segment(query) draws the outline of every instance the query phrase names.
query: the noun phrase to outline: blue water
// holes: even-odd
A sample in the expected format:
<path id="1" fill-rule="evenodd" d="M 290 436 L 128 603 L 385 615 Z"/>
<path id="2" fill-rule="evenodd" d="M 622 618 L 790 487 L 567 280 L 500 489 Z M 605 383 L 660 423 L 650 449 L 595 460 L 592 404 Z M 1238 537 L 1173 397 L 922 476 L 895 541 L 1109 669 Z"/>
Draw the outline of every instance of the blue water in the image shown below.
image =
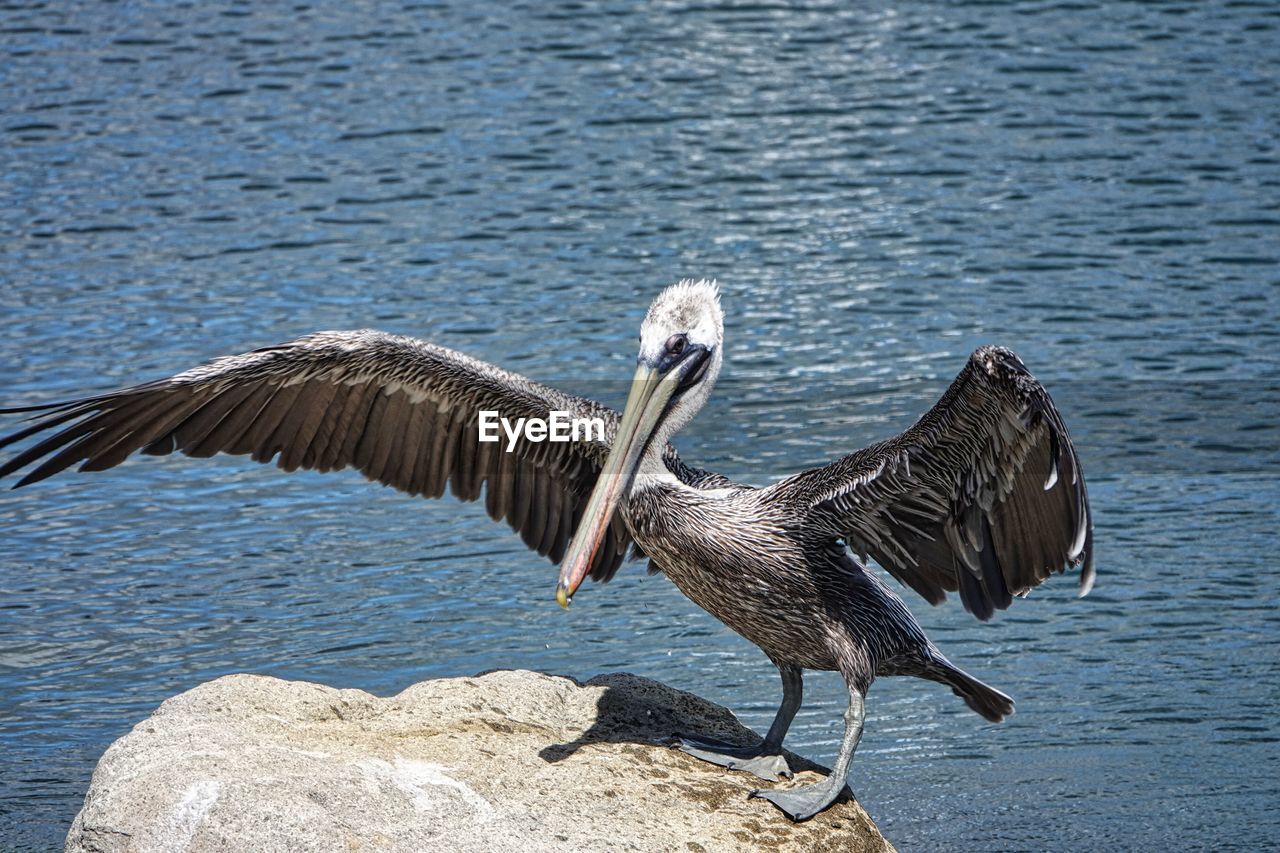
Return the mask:
<path id="1" fill-rule="evenodd" d="M 1059 578 L 989 624 L 909 599 L 934 639 L 954 660 L 1017 698 L 1017 716 L 988 726 L 936 684 L 887 678 L 874 687 L 852 785 L 886 835 L 904 850 L 1263 849 L 1280 837 L 1280 747 L 1273 717 L 1280 697 L 1280 575 L 1274 561 L 1280 476 L 1280 12 L 1274 4 L 918 3 L 857 9 L 760 3 L 340 4 L 127 2 L 6 5 L 0 15 L 0 398 L 12 405 L 64 398 L 165 375 L 205 359 L 327 328 L 375 327 L 425 337 L 619 406 L 640 316 L 659 287 L 681 276 L 719 277 L 727 313 L 727 368 L 710 408 L 677 442 L 688 459 L 763 484 L 900 430 L 932 403 L 978 343 L 1013 346 L 1057 397 L 1083 456 L 1097 518 L 1099 583 L 1085 601 Z M 59 846 L 101 751 L 168 696 L 225 673 L 249 671 L 392 693 L 418 680 L 509 665 L 581 676 L 630 669 L 729 705 L 751 726 L 768 726 L 780 688 L 765 658 L 639 566 L 580 595 L 568 616 L 553 605 L 554 571 L 475 506 L 410 499 L 346 474 L 289 476 L 236 459 L 142 459 L 105 474 L 63 476 L 0 498 L 0 848 Z M 829 761 L 841 733 L 839 682 L 812 675 L 789 747 Z"/>

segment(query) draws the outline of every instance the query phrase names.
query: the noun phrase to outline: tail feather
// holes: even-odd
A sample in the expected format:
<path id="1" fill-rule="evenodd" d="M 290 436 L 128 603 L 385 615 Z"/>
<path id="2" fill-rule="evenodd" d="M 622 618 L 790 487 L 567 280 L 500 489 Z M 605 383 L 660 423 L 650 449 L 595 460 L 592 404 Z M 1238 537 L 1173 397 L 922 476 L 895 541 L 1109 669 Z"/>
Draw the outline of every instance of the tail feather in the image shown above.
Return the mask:
<path id="1" fill-rule="evenodd" d="M 969 707 L 991 722 L 1000 722 L 1014 712 L 1014 703 L 1011 697 L 956 668 L 949 668 L 941 673 L 937 680 L 949 686 L 955 694 L 963 699 Z"/>

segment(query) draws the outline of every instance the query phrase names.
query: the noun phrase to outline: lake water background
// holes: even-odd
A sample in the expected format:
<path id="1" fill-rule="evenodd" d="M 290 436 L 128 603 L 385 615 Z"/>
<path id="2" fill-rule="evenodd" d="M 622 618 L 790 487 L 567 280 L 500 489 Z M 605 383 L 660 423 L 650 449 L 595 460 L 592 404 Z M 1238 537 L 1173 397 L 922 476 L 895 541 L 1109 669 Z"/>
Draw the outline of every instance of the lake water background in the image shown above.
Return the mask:
<path id="1" fill-rule="evenodd" d="M 424 337 L 620 406 L 644 307 L 661 286 L 683 276 L 718 277 L 724 290 L 728 363 L 711 407 L 676 443 L 689 460 L 759 484 L 898 432 L 933 403 L 976 345 L 998 341 L 1018 351 L 1056 397 L 1078 442 L 1097 515 L 1098 585 L 1077 602 L 1072 579 L 1057 579 L 988 625 L 909 596 L 912 608 L 951 659 L 1017 698 L 1018 715 L 992 727 L 932 683 L 889 678 L 875 684 L 851 784 L 887 836 L 904 850 L 1264 849 L 1280 839 L 1280 752 L 1274 719 L 1280 692 L 1280 582 L 1275 564 L 1280 421 L 1280 13 L 1275 4 L 923 3 L 867 6 L 706 3 L 10 3 L 0 13 L 0 399 L 12 406 L 107 390 L 322 328 L 374 327 Z M 514 666 L 579 676 L 629 669 L 726 704 L 757 729 L 770 722 L 780 687 L 764 656 L 636 564 L 607 587 L 586 587 L 568 616 L 553 605 L 555 571 L 474 505 L 415 500 L 343 475 L 287 475 L 237 459 L 140 459 L 106 474 L 64 476 L 0 498 L 0 848 L 58 848 L 102 751 L 166 697 L 226 673 L 250 671 L 390 694 L 422 679 Z M 842 688 L 828 675 L 814 677 L 788 746 L 828 762 L 841 736 Z"/>

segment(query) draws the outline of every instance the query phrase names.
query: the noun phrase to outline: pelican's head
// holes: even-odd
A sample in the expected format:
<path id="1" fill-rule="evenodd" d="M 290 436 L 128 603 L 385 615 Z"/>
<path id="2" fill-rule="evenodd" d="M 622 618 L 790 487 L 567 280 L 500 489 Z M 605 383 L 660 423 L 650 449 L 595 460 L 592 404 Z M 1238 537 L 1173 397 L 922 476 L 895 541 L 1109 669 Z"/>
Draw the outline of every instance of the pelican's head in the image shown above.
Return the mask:
<path id="1" fill-rule="evenodd" d="M 718 376 L 722 363 L 723 318 L 717 283 L 705 280 L 684 280 L 665 289 L 652 303 L 641 326 L 636 382 L 662 380 L 671 376 L 675 384 L 670 395 L 663 399 L 665 410 L 659 425 L 663 442 L 688 423 L 705 402 Z"/>
<path id="2" fill-rule="evenodd" d="M 715 282 L 684 280 L 665 289 L 652 304 L 642 324 L 637 365 L 630 393 L 608 455 L 562 564 L 556 600 L 564 607 L 585 577 L 604 538 L 620 499 L 628 492 L 647 449 L 658 464 L 668 438 L 685 425 L 704 404 L 722 365 L 723 317 L 719 303 L 719 293 Z"/>

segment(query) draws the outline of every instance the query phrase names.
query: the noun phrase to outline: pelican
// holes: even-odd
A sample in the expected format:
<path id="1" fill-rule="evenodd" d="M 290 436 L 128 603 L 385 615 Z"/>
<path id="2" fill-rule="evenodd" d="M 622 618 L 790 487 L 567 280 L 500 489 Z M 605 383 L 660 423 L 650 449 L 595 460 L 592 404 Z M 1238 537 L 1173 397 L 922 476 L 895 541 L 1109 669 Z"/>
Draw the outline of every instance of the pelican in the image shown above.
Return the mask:
<path id="1" fill-rule="evenodd" d="M 81 472 L 112 468 L 134 453 L 240 454 L 290 470 L 356 468 L 368 478 L 415 495 L 438 498 L 449 488 L 462 501 L 484 500 L 489 516 L 508 523 L 529 547 L 561 564 L 556 599 L 566 607 L 586 576 L 607 582 L 629 554 L 643 557 L 698 605 L 760 648 L 782 675 L 782 704 L 761 743 L 748 748 L 682 737 L 675 745 L 695 757 L 772 781 L 791 775 L 781 745 L 801 702 L 803 670 L 838 671 L 849 693 L 844 734 L 829 776 L 813 785 L 753 791 L 798 822 L 821 812 L 842 794 L 864 725 L 864 697 L 876 676 L 913 676 L 942 683 L 989 721 L 1000 721 L 1014 710 L 1011 698 L 954 666 L 925 635 L 901 598 L 868 565 L 869 558 L 935 606 L 956 590 L 965 609 L 984 621 L 1066 566 L 1080 567 L 1078 595 L 1086 595 L 1094 581 L 1092 520 L 1079 460 L 1051 397 L 1011 350 L 989 345 L 976 350 L 937 404 L 904 433 L 760 488 L 687 465 L 668 442 L 704 406 L 723 364 L 723 318 L 715 282 L 684 280 L 661 291 L 642 322 L 636 369 L 622 414 L 432 343 L 375 331 L 320 332 L 277 346 L 215 360 L 168 378 L 86 398 L 0 411 L 30 413 L 34 422 L 0 440 L 1 447 L 59 428 L 0 465 L 0 478 L 38 462 L 14 487 L 33 483 L 79 463 Z M 604 434 L 556 444 L 520 435 L 512 445 L 478 440 L 478 413 L 487 409 L 509 418 L 545 418 L 555 411 L 604 420 Z"/>

